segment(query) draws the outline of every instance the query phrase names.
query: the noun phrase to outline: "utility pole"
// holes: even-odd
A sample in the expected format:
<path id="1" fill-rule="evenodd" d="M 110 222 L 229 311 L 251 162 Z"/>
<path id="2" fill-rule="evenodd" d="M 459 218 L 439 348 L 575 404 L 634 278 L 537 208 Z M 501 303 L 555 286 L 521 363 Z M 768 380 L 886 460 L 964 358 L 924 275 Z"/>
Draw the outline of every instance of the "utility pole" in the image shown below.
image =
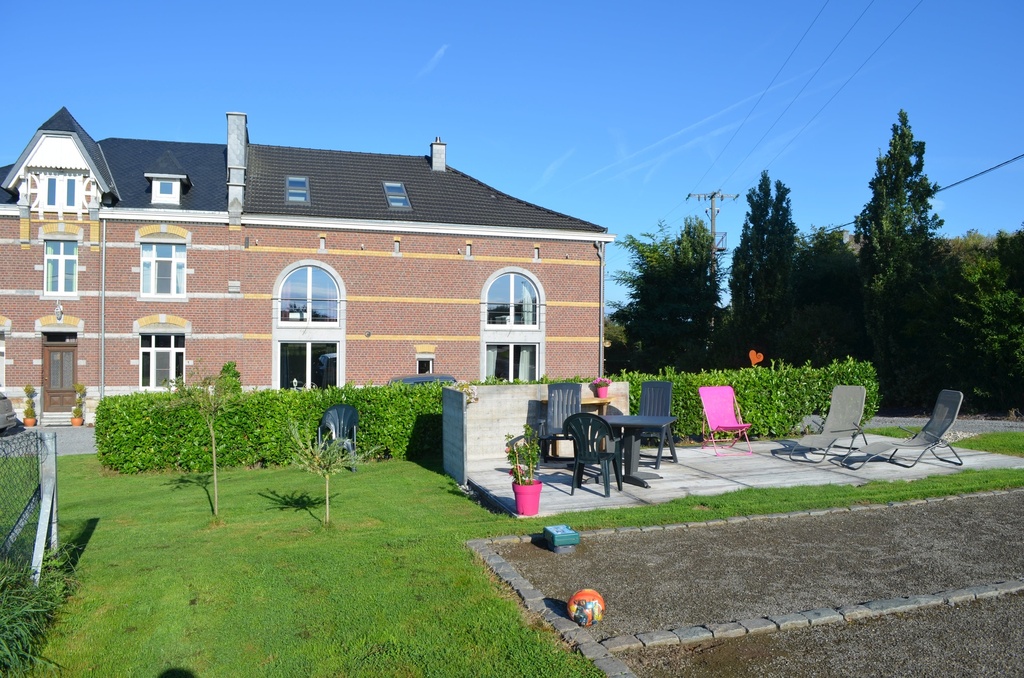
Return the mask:
<path id="1" fill-rule="evenodd" d="M 712 239 L 712 251 L 713 255 L 711 263 L 711 269 L 712 275 L 714 275 L 716 266 L 716 257 L 717 253 L 725 251 L 725 234 L 723 233 L 720 241 L 716 232 L 716 217 L 719 210 L 716 206 L 716 200 L 721 199 L 735 199 L 739 197 L 738 194 L 723 194 L 720 189 L 711 193 L 692 193 L 688 194 L 687 199 L 694 198 L 701 200 L 709 199 L 711 203 L 710 209 L 705 211 L 709 214 L 710 222 L 710 231 Z"/>

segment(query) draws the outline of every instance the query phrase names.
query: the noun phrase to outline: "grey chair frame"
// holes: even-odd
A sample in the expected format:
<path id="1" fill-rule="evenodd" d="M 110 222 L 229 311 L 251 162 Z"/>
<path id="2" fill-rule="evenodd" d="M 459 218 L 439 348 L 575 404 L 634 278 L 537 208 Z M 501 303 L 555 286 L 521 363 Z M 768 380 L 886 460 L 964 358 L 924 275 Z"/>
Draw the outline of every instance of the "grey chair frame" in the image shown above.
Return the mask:
<path id="1" fill-rule="evenodd" d="M 622 473 L 622 452 L 621 439 L 615 437 L 608 423 L 599 416 L 588 413 L 576 413 L 565 419 L 565 431 L 573 441 L 574 449 L 574 460 L 570 495 L 574 494 L 576 488 L 582 486 L 586 466 L 600 464 L 606 498 L 610 496 L 610 474 L 614 473 L 619 491 L 623 490 Z"/>
<path id="2" fill-rule="evenodd" d="M 856 439 L 859 434 L 862 438 L 864 445 L 868 444 L 861 425 L 866 399 L 866 389 L 860 385 L 836 385 L 832 391 L 829 410 L 821 425 L 820 431 L 800 438 L 789 451 L 789 460 L 816 463 L 823 461 L 837 447 L 845 450 L 844 456 L 856 449 Z M 848 444 L 839 444 L 848 438 Z M 800 458 L 793 457 L 798 453 L 802 454 Z"/>
<path id="3" fill-rule="evenodd" d="M 921 431 L 915 434 L 904 427 L 900 427 L 913 436 L 908 440 L 894 443 L 890 442 L 878 442 L 859 449 L 858 459 L 843 465 L 856 471 L 874 458 L 884 457 L 888 453 L 887 461 L 903 468 L 910 468 L 916 465 L 926 453 L 930 452 L 939 461 L 961 467 L 964 463 L 954 448 L 942 438 L 952 427 L 956 420 L 963 401 L 963 394 L 959 391 L 945 389 L 940 392 L 930 417 Z M 918 456 L 908 463 L 901 462 L 895 457 L 900 450 L 918 451 Z M 944 447 L 950 451 L 952 458 L 940 456 L 936 450 Z"/>
<path id="4" fill-rule="evenodd" d="M 582 411 L 582 384 L 571 382 L 567 383 L 556 383 L 548 385 L 548 394 L 547 411 L 544 419 L 538 420 L 538 438 L 541 449 L 541 456 L 543 461 L 550 461 L 550 446 L 553 441 L 570 439 L 564 428 L 564 423 L 568 417 Z"/>
<path id="5" fill-rule="evenodd" d="M 671 416 L 672 393 L 673 383 L 669 381 L 646 381 L 641 384 L 641 392 L 638 412 L 639 416 Z M 661 427 L 643 430 L 640 435 L 647 438 L 658 438 L 658 449 L 654 469 L 660 469 L 665 443 L 668 442 L 673 463 L 679 463 L 674 443 L 674 435 L 671 424 Z"/>
<path id="6" fill-rule="evenodd" d="M 356 441 L 359 417 L 358 412 L 352 405 L 344 404 L 340 404 L 329 407 L 322 416 L 317 431 L 317 444 L 323 446 L 328 439 L 341 440 L 343 446 L 349 453 L 352 459 L 352 469 L 355 470 Z"/>

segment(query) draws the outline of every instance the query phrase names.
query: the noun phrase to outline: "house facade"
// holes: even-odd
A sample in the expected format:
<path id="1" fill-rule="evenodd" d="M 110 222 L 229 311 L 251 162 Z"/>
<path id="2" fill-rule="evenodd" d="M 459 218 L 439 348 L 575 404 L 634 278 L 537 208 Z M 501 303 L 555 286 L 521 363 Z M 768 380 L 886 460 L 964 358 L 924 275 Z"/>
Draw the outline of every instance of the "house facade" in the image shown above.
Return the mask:
<path id="1" fill-rule="evenodd" d="M 247 388 L 295 388 L 384 382 L 397 375 L 436 372 L 467 380 L 556 378 L 599 374 L 602 366 L 604 250 L 613 237 L 602 227 L 513 198 L 447 165 L 445 144 L 436 138 L 426 155 L 386 155 L 250 144 L 245 114 L 228 112 L 225 145 L 112 138 L 95 142 L 66 109 L 61 109 L 32 135 L 20 156 L 0 171 L 0 384 L 9 397 L 20 398 L 27 383 L 38 388 L 37 412 L 60 419 L 74 405 L 73 383 L 86 384 L 90 398 L 164 387 L 175 378 L 218 371 L 224 362 L 235 361 Z"/>

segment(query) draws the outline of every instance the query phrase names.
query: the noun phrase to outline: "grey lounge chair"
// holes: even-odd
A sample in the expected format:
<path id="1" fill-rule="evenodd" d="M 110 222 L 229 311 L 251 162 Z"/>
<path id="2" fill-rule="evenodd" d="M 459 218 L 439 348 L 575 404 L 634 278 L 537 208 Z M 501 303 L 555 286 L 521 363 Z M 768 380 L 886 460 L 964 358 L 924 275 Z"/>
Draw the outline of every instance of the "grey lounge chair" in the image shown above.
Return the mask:
<path id="1" fill-rule="evenodd" d="M 859 434 L 867 445 L 861 425 L 865 405 L 866 391 L 862 385 L 837 385 L 833 389 L 828 413 L 823 421 L 819 432 L 801 437 L 789 451 L 789 460 L 816 463 L 823 461 L 836 446 L 843 449 L 846 456 L 855 446 L 856 439 Z M 801 457 L 794 457 L 799 452 Z"/>
<path id="2" fill-rule="evenodd" d="M 943 436 L 949 431 L 955 422 L 964 397 L 961 392 L 947 389 L 940 392 L 930 418 L 921 431 L 908 440 L 899 442 L 877 442 L 859 449 L 857 459 L 853 461 L 844 460 L 844 465 L 852 469 L 858 469 L 873 458 L 883 457 L 888 453 L 887 461 L 905 468 L 913 467 L 927 452 L 931 452 L 937 460 L 957 466 L 962 466 L 963 462 L 953 447 L 943 440 Z M 907 464 L 896 459 L 896 455 L 900 450 L 918 451 L 917 457 Z M 948 449 L 953 458 L 939 456 L 935 450 L 944 447 Z"/>
<path id="3" fill-rule="evenodd" d="M 671 416 L 672 382 L 666 381 L 646 381 L 641 384 L 641 394 L 638 415 L 643 416 Z M 653 429 L 646 429 L 641 433 L 642 437 L 658 438 L 658 450 L 655 465 L 655 470 L 660 468 L 663 451 L 666 441 L 668 442 L 673 463 L 679 463 L 674 444 L 674 435 L 670 425 Z"/>
<path id="4" fill-rule="evenodd" d="M 543 461 L 551 461 L 550 449 L 551 443 L 558 440 L 569 440 L 570 437 L 564 428 L 564 422 L 570 416 L 581 412 L 582 387 L 581 383 L 556 383 L 548 385 L 548 394 L 547 411 L 544 419 L 539 421 L 539 440 Z"/>

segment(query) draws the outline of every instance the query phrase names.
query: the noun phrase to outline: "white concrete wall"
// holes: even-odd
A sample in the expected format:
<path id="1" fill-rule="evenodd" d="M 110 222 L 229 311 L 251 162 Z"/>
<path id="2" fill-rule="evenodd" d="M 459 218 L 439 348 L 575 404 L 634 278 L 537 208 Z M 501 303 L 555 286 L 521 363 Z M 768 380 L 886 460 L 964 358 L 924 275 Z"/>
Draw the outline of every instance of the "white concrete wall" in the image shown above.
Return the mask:
<path id="1" fill-rule="evenodd" d="M 478 402 L 468 403 L 461 392 L 446 387 L 443 397 L 443 434 L 444 470 L 461 484 L 466 484 L 467 469 L 475 461 L 492 458 L 500 460 L 505 458 L 505 435 L 522 435 L 524 423 L 537 430 L 539 420 L 544 418 L 546 407 L 540 400 L 547 398 L 547 384 L 531 385 L 511 385 L 477 386 Z M 609 396 L 612 400 L 607 412 L 629 414 L 629 382 L 616 382 L 610 387 Z M 583 398 L 593 396 L 590 386 L 583 384 Z M 568 450 L 561 450 L 562 454 L 571 456 L 571 444 Z"/>

